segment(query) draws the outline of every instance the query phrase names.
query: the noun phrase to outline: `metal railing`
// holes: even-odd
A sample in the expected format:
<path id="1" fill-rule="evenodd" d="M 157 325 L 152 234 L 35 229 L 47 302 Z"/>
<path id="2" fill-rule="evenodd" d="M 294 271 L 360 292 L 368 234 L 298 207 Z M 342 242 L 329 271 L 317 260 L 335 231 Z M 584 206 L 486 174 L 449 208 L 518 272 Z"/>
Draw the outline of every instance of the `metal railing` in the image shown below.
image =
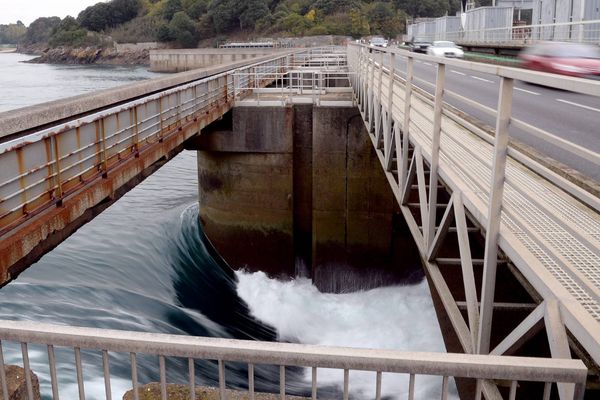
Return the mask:
<path id="1" fill-rule="evenodd" d="M 472 44 L 524 45 L 542 41 L 554 41 L 575 42 L 595 44 L 600 44 L 600 20 L 590 20 L 577 22 L 541 24 L 513 26 L 472 30 L 464 30 L 420 33 L 415 36 L 415 40 L 432 42 L 438 40 L 443 40 L 454 41 L 463 44 Z"/>
<path id="2" fill-rule="evenodd" d="M 538 358 L 488 356 L 349 348 L 197 337 L 88 328 L 59 326 L 30 322 L 0 321 L 0 378 L 5 400 L 8 400 L 4 359 L 2 351 L 3 343 L 14 342 L 20 344 L 29 400 L 33 400 L 32 377 L 29 360 L 29 346 L 35 344 L 45 345 L 47 351 L 53 400 L 58 400 L 59 392 L 55 352 L 62 348 L 73 350 L 80 400 L 86 399 L 83 366 L 81 360 L 81 350 L 95 350 L 102 353 L 102 367 L 106 399 L 112 399 L 110 364 L 110 353 L 128 353 L 131 367 L 131 382 L 134 400 L 140 398 L 137 361 L 141 354 L 157 356 L 162 400 L 167 400 L 167 358 L 174 357 L 188 359 L 188 380 L 190 399 L 196 399 L 196 375 L 203 372 L 194 370 L 199 359 L 216 361 L 218 368 L 218 381 L 221 400 L 227 399 L 226 362 L 247 363 L 247 389 L 250 399 L 255 398 L 254 366 L 258 364 L 279 365 L 280 398 L 285 399 L 286 394 L 285 367 L 305 367 L 311 370 L 310 386 L 313 400 L 317 398 L 319 368 L 343 370 L 343 399 L 349 399 L 349 371 L 372 371 L 377 375 L 373 389 L 374 399 L 381 400 L 382 373 L 405 374 L 409 374 L 408 395 L 409 400 L 415 399 L 415 383 L 417 375 L 432 375 L 442 377 L 442 399 L 448 398 L 450 377 L 462 378 L 511 381 L 509 399 L 516 399 L 519 382 L 545 382 L 545 392 L 550 393 L 552 383 L 573 383 L 577 397 L 583 395 L 588 371 L 580 360 L 555 360 Z"/>
<path id="3" fill-rule="evenodd" d="M 509 124 L 516 125 L 564 150 L 585 158 L 600 166 L 600 155 L 516 119 L 511 114 L 512 93 L 515 79 L 600 97 L 600 83 L 582 79 L 562 77 L 513 68 L 494 66 L 426 56 L 393 49 L 376 49 L 352 44 L 347 49 L 355 97 L 386 175 L 438 290 L 448 299 L 453 299 L 435 263 L 437 251 L 452 221 L 456 219 L 468 314 L 468 326 L 462 320 L 453 301 L 445 301 L 444 306 L 450 316 L 454 315 L 462 347 L 466 353 L 488 354 L 497 260 L 500 248 L 547 303 L 542 303 L 531 319 L 547 318 L 548 334 L 563 338 L 560 346 L 551 349 L 553 357 L 568 357 L 565 325 L 596 361 L 600 363 L 600 339 L 597 335 L 600 325 L 600 280 L 596 273 L 600 261 L 600 199 L 556 174 L 516 149 L 508 146 Z M 448 65 L 466 70 L 493 74 L 500 77 L 498 107 L 493 110 L 445 89 L 445 72 Z M 468 213 L 486 236 L 482 288 L 476 289 L 465 217 Z M 444 95 L 456 96 L 475 107 L 492 113 L 497 119 L 494 137 L 444 103 Z M 437 63 L 437 70 L 433 96 L 417 87 L 413 71 L 414 59 Z M 452 196 L 440 221 L 438 213 L 438 188 L 441 181 Z M 501 348 L 508 348 L 526 332 L 523 326 L 518 326 Z M 417 215 L 410 210 L 408 202 L 414 184 L 418 189 Z M 396 63 L 398 57 L 406 57 L 406 69 L 400 70 Z M 481 307 L 478 306 L 477 292 L 481 293 Z M 425 174 L 425 168 L 429 168 L 429 179 Z"/>
<path id="4" fill-rule="evenodd" d="M 136 157 L 151 145 L 162 142 L 166 137 L 177 132 L 180 127 L 200 116 L 208 114 L 216 107 L 234 104 L 234 70 L 223 73 L 182 85 L 80 118 L 39 131 L 23 137 L 0 144 L 0 233 L 4 232 L 23 219 L 48 206 L 61 203 L 62 199 L 97 177 L 106 176 L 130 157 Z M 237 96 L 243 95 L 242 87 L 264 86 L 270 83 L 264 74 L 282 70 L 282 66 L 291 64 L 292 55 L 282 55 L 264 62 L 252 64 L 235 71 L 247 73 L 247 78 L 235 83 L 238 89 Z"/>

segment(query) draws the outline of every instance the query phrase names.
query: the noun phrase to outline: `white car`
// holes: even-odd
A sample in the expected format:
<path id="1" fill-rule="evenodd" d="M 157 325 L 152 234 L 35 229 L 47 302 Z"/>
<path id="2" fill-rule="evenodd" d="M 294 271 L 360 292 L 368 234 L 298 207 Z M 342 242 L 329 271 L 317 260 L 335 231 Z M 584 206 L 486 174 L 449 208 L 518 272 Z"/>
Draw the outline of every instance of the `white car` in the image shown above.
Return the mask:
<path id="1" fill-rule="evenodd" d="M 373 47 L 381 47 L 385 48 L 388 47 L 388 41 L 382 37 L 375 37 L 370 40 L 370 45 Z"/>
<path id="2" fill-rule="evenodd" d="M 454 42 L 448 41 L 434 41 L 432 45 L 427 48 L 427 54 L 434 56 L 441 57 L 464 58 L 464 51 L 458 46 Z"/>

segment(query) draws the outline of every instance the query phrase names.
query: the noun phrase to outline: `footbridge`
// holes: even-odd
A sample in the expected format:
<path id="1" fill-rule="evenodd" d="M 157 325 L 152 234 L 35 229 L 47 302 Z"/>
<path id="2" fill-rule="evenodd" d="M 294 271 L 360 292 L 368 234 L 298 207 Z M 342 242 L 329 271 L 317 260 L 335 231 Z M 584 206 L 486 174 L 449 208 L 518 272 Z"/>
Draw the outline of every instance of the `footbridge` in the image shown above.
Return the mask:
<path id="1" fill-rule="evenodd" d="M 368 370 L 373 378 L 373 397 L 430 398 L 419 386 L 420 375 L 440 376 L 440 397 L 447 400 L 457 387 L 461 399 L 544 398 L 579 399 L 596 397 L 599 389 L 600 333 L 600 203 L 593 181 L 583 183 L 562 173 L 544 157 L 508 139 L 514 126 L 598 167 L 600 154 L 516 118 L 510 112 L 516 80 L 600 97 L 600 82 L 412 54 L 402 50 L 378 49 L 352 44 L 345 48 L 323 48 L 288 52 L 174 76 L 133 93 L 113 94 L 113 100 L 80 98 L 49 109 L 38 108 L 0 116 L 0 279 L 5 284 L 186 147 L 207 153 L 199 157 L 201 198 L 210 208 L 202 218 L 222 216 L 224 176 L 209 173 L 221 163 L 239 176 L 240 164 L 264 177 L 260 190 L 285 194 L 288 186 L 311 200 L 314 210 L 290 204 L 293 195 L 277 203 L 269 196 L 262 206 L 281 207 L 282 219 L 310 214 L 310 226 L 294 225 L 293 234 L 304 235 L 307 231 L 328 236 L 322 247 L 332 250 L 336 220 L 346 224 L 339 235 L 349 244 L 352 231 L 348 210 L 368 205 L 369 210 L 358 213 L 375 237 L 384 241 L 388 219 L 376 207 L 388 207 L 374 174 L 363 177 L 359 168 L 369 165 L 358 141 L 365 139 L 386 188 L 407 225 L 425 270 L 448 353 L 422 353 L 241 341 L 48 325 L 34 322 L 0 321 L 0 385 L 5 400 L 9 392 L 2 349 L 8 342 L 20 345 L 28 399 L 34 400 L 34 387 L 29 358 L 31 348 L 41 346 L 48 355 L 48 376 L 52 398 L 58 399 L 60 378 L 55 353 L 65 350 L 73 354 L 80 399 L 86 399 L 82 352 L 100 353 L 106 398 L 112 398 L 110 365 L 116 354 L 128 358 L 134 399 L 141 398 L 137 357 L 156 357 L 161 399 L 168 399 L 167 361 L 183 359 L 190 376 L 185 395 L 196 399 L 199 359 L 215 361 L 221 400 L 228 397 L 228 363 L 246 366 L 247 384 L 230 388 L 247 391 L 250 399 L 255 397 L 254 365 L 268 364 L 280 367 L 279 394 L 283 400 L 290 389 L 286 384 L 286 368 L 305 367 L 308 397 L 318 398 L 320 368 L 340 369 L 340 396 L 349 399 L 352 373 Z M 446 71 L 454 67 L 500 78 L 497 108 L 485 106 L 445 88 Z M 490 129 L 448 102 L 452 97 L 496 119 L 495 129 Z M 413 74 L 416 61 L 435 65 L 435 81 L 422 81 Z M 303 176 L 306 158 L 311 159 L 311 187 L 287 173 L 289 161 Z M 395 375 L 406 378 L 401 394 L 385 391 L 386 380 Z M 259 129 L 272 118 L 273 131 L 250 128 L 241 116 L 254 120 Z M 330 187 L 343 175 L 345 197 L 338 197 Z M 312 261 L 319 257 L 320 243 L 312 238 Z M 364 198 L 362 203 L 351 204 L 350 191 Z M 305 129 L 313 135 L 310 146 L 303 141 Z M 308 110 L 311 106 L 311 125 L 302 121 Z M 229 111 L 239 114 L 228 127 Z M 343 164 L 346 175 L 331 170 Z M 238 155 L 252 149 L 252 159 Z M 346 209 L 336 208 L 342 198 Z M 222 230 L 213 229 L 216 240 Z"/>

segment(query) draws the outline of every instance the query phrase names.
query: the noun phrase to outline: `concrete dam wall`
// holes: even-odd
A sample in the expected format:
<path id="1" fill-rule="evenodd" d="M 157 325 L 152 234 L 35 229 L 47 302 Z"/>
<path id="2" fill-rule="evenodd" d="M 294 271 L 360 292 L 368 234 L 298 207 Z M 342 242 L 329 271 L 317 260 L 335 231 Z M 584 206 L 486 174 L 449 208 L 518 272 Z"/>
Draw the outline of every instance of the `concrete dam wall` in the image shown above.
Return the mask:
<path id="1" fill-rule="evenodd" d="M 270 275 L 282 277 L 309 276 L 321 291 L 336 292 L 369 288 L 404 281 L 412 275 L 421 276 L 420 260 L 379 163 L 359 113 L 355 107 L 300 105 L 281 106 L 236 106 L 231 114 L 202 133 L 190 147 L 197 149 L 200 192 L 200 217 L 207 235 L 221 254 L 233 267 L 264 271 Z"/>

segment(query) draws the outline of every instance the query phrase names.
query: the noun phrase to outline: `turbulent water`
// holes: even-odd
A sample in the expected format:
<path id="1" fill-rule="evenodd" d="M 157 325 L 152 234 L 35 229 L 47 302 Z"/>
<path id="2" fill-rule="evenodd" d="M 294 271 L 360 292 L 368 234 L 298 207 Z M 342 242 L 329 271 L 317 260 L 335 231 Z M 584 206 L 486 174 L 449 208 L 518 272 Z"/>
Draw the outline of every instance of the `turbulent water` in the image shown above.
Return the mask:
<path id="1" fill-rule="evenodd" d="M 27 320 L 70 325 L 231 338 L 285 341 L 314 344 L 424 351 L 443 351 L 443 345 L 426 282 L 382 288 L 349 294 L 321 294 L 306 278 L 284 282 L 268 278 L 264 273 L 229 272 L 218 255 L 214 255 L 205 240 L 198 221 L 196 164 L 194 152 L 183 152 L 22 274 L 16 280 L 0 290 L 0 319 Z M 13 87 L 34 85 L 29 79 L 39 71 L 61 67 L 15 64 L 10 70 L 0 54 L 0 69 L 14 71 L 12 79 L 1 72 L 0 107 L 37 102 L 18 91 L 9 92 L 18 98 L 7 98 L 3 86 L 8 80 Z M 97 399 L 104 398 L 101 352 L 83 351 L 86 398 Z M 72 350 L 57 349 L 61 399 L 78 398 Z M 122 74 L 118 84 L 147 77 L 148 73 L 138 69 L 68 67 L 65 76 L 110 76 L 115 84 L 116 74 Z M 130 386 L 129 354 L 110 354 L 113 397 L 118 400 Z M 319 397 L 339 397 L 344 373 L 340 370 L 319 370 Z M 373 398 L 375 389 L 375 374 L 350 372 L 350 391 L 354 398 Z M 30 346 L 31 366 L 39 376 L 45 398 L 50 395 L 48 363 L 45 348 Z M 287 368 L 287 393 L 310 395 L 310 370 Z M 278 391 L 279 368 L 259 366 L 255 370 L 257 391 Z M 407 388 L 407 377 L 383 374 L 383 395 L 404 398 Z M 158 380 L 157 357 L 139 356 L 139 378 L 142 383 Z M 167 359 L 168 382 L 185 382 L 187 378 L 187 361 L 180 359 Z M 214 362 L 197 361 L 197 383 L 216 385 L 218 374 Z M 417 391 L 425 398 L 438 397 L 442 379 L 418 376 Z M 227 383 L 233 387 L 245 388 L 247 373 L 245 365 L 227 364 Z M 54 85 L 73 85 L 67 92 L 74 95 L 99 86 L 78 78 L 68 81 L 58 80 Z M 11 343 L 3 343 L 7 363 L 21 363 L 20 347 Z M 54 86 L 50 79 L 40 92 Z"/>

